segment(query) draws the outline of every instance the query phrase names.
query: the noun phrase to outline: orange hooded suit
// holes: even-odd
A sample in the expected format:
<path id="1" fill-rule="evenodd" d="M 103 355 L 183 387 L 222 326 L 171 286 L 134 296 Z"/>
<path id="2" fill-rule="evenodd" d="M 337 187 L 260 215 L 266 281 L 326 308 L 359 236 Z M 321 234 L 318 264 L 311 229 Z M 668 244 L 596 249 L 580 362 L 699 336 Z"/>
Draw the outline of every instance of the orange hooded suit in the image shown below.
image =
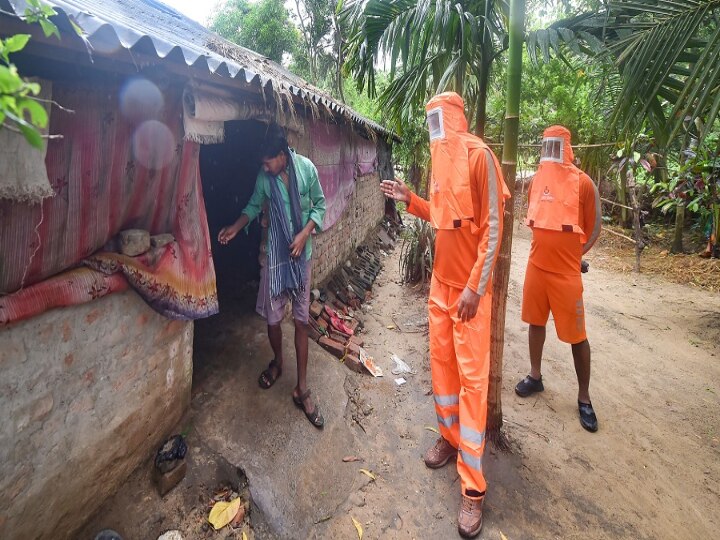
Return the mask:
<path id="1" fill-rule="evenodd" d="M 599 194 L 591 178 L 574 165 L 569 130 L 562 126 L 550 126 L 544 133 L 539 167 L 528 193 L 528 206 L 527 225 L 532 228 L 533 237 L 524 286 L 522 316 L 523 321 L 536 326 L 544 326 L 552 310 L 559 339 L 572 344 L 580 343 L 586 339 L 582 294 L 583 290 L 580 270 L 582 255 L 590 249 L 599 235 L 601 215 Z"/>
<path id="2" fill-rule="evenodd" d="M 486 485 L 482 470 L 486 420 L 489 365 L 491 294 L 491 276 L 500 247 L 505 199 L 509 197 L 497 159 L 481 139 L 468 133 L 463 100 L 457 93 L 447 92 L 434 97 L 426 106 L 432 161 L 432 175 L 429 186 L 430 202 L 412 194 L 407 211 L 430 222 L 437 229 L 433 272 L 429 302 L 430 346 L 432 380 L 436 412 L 441 435 L 459 450 L 457 465 L 464 493 L 471 489 L 484 494 Z M 473 319 L 463 323 L 458 316 L 458 302 L 466 286 L 481 296 L 477 313 Z"/>

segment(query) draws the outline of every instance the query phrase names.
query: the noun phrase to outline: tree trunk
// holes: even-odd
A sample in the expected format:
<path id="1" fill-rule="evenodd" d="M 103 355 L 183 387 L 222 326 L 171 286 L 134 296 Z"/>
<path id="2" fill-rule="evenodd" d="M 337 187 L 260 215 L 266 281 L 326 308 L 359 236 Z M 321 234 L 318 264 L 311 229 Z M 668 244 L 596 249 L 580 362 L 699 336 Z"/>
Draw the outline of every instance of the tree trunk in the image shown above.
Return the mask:
<path id="1" fill-rule="evenodd" d="M 685 200 L 678 192 L 677 197 L 676 215 L 673 239 L 670 252 L 676 254 L 680 254 L 684 252 L 683 239 L 683 234 L 685 211 Z M 688 159 L 684 151 L 689 147 L 690 139 L 690 135 L 686 134 L 685 138 L 681 147 L 680 164 L 682 169 Z"/>
<path id="2" fill-rule="evenodd" d="M 632 170 L 628 170 L 627 178 L 628 177 L 627 187 L 629 192 L 633 210 L 633 224 L 636 242 L 635 247 L 636 260 L 635 267 L 635 272 L 640 274 L 640 261 L 641 253 L 644 247 L 641 230 L 640 221 L 640 209 L 637 194 L 637 186 L 635 180 L 634 175 Z"/>
<path id="3" fill-rule="evenodd" d="M 338 92 L 341 102 L 346 103 L 343 88 L 342 65 L 343 65 L 342 44 L 342 35 L 340 26 L 337 18 L 337 14 L 333 10 L 332 18 L 335 29 L 335 39 L 337 48 L 336 69 L 336 79 Z"/>
<path id="4" fill-rule="evenodd" d="M 628 206 L 628 198 L 627 193 L 628 189 L 627 172 L 628 174 L 629 161 L 626 161 L 624 165 L 620 169 L 619 174 L 618 197 L 619 203 L 624 206 L 620 206 L 621 214 L 621 218 L 620 223 L 623 228 L 629 228 L 629 218 L 628 209 L 624 207 Z"/>
<path id="5" fill-rule="evenodd" d="M 501 397 L 506 305 L 511 259 L 514 212 L 514 199 L 509 198 L 503 218 L 503 233 L 501 247 L 494 273 L 491 327 L 490 374 L 488 401 L 487 434 L 489 440 L 498 447 L 505 448 L 507 444 L 501 431 L 503 422 Z M 515 188 L 515 177 L 517 162 L 517 149 L 519 126 L 519 113 L 525 10 L 525 0 L 511 0 L 510 9 L 507 94 L 507 99 L 502 166 L 505 182 L 512 196 Z"/>
<path id="6" fill-rule="evenodd" d="M 684 252 L 683 239 L 684 218 L 685 210 L 685 200 L 678 198 L 678 202 L 676 208 L 676 215 L 674 233 L 671 249 L 671 253 L 680 254 Z"/>
<path id="7" fill-rule="evenodd" d="M 489 66 L 485 66 L 482 72 L 478 76 L 478 93 L 476 106 L 475 133 L 477 136 L 484 139 L 485 135 L 486 114 L 487 102 L 487 95 L 490 72 Z"/>

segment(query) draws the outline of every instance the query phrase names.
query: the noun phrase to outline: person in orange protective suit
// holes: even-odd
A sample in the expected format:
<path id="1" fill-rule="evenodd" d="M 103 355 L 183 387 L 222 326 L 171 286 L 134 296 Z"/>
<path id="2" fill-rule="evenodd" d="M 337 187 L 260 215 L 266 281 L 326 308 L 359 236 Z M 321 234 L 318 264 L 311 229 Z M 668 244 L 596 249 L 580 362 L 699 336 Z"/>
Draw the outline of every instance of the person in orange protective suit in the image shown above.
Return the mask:
<path id="1" fill-rule="evenodd" d="M 579 387 L 578 398 L 579 416 L 582 427 L 591 432 L 598 431 L 598 422 L 589 395 L 590 367 L 591 354 L 585 328 L 581 272 L 582 256 L 592 247 L 600 232 L 601 218 L 599 192 L 589 176 L 574 165 L 569 130 L 561 126 L 550 126 L 544 133 L 539 167 L 530 187 L 527 222 L 533 233 L 523 292 L 522 320 L 529 324 L 529 348 L 531 367 L 530 374 L 517 384 L 515 390 L 522 398 L 544 390 L 541 373 L 541 362 L 546 333 L 545 326 L 552 311 L 558 339 L 571 345 Z"/>
<path id="2" fill-rule="evenodd" d="M 492 273 L 500 247 L 505 199 L 509 197 L 496 157 L 481 139 L 468 133 L 463 100 L 458 94 L 450 92 L 434 96 L 426 106 L 432 162 L 432 175 L 429 187 L 430 202 L 412 193 L 403 183 L 388 181 L 382 182 L 382 190 L 387 196 L 406 202 L 409 212 L 431 223 L 436 230 L 435 256 L 429 301 L 430 347 L 432 380 L 436 412 L 441 436 L 425 456 L 426 466 L 439 469 L 456 455 L 462 490 L 462 501 L 458 517 L 458 530 L 463 537 L 479 535 L 482 525 L 482 506 L 486 485 L 482 467 L 487 411 L 489 364 Z"/>

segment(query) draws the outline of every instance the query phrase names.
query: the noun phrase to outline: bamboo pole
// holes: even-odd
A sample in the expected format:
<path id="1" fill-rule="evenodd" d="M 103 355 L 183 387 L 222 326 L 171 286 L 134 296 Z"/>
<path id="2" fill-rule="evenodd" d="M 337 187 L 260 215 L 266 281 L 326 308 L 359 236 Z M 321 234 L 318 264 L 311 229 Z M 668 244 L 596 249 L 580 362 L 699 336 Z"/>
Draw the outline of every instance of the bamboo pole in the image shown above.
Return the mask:
<path id="1" fill-rule="evenodd" d="M 510 271 L 514 215 L 514 201 L 511 197 L 507 202 L 503 219 L 503 228 L 502 243 L 494 273 L 491 327 L 490 368 L 488 400 L 487 433 L 488 440 L 498 448 L 508 448 L 507 442 L 502 433 L 502 402 L 501 397 L 505 323 L 508 283 Z M 525 21 L 525 0 L 510 0 L 507 95 L 502 162 L 502 170 L 505 181 L 512 196 L 515 189 L 519 125 L 519 115 L 524 31 Z"/>

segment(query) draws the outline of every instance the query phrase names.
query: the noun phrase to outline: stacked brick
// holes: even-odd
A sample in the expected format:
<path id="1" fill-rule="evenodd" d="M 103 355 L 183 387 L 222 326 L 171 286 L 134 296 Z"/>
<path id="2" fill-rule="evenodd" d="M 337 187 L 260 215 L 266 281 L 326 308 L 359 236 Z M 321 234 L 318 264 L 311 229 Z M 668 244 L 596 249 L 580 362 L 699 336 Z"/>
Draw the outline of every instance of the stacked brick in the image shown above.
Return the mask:
<path id="1" fill-rule="evenodd" d="M 382 267 L 379 257 L 368 246 L 362 246 L 356 249 L 355 257 L 337 270 L 328 281 L 323 289 L 314 291 L 313 301 L 310 307 L 310 337 L 316 341 L 326 350 L 343 361 L 351 370 L 359 372 L 364 369 L 360 361 L 360 349 L 363 345 L 363 340 L 357 336 L 362 329 L 362 323 L 359 317 L 362 304 L 371 298 L 373 284 Z M 378 251 L 383 246 L 379 240 L 373 244 Z"/>

